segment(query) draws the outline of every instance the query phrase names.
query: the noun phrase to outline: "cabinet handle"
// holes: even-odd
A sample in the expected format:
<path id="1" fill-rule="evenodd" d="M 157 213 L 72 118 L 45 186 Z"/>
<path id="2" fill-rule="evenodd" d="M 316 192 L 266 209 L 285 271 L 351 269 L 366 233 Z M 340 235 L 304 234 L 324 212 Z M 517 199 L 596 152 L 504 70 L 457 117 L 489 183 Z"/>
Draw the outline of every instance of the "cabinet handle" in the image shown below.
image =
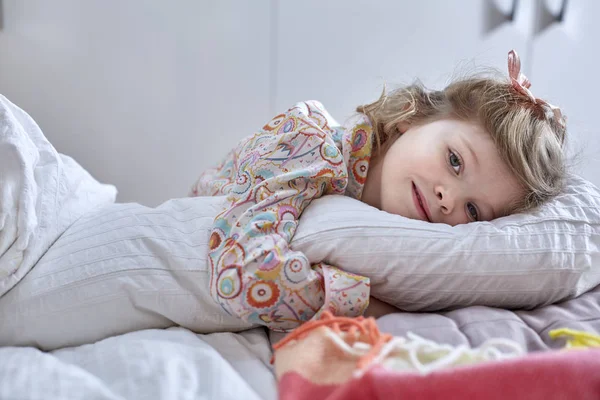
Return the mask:
<path id="1" fill-rule="evenodd" d="M 490 5 L 499 16 L 506 22 L 513 22 L 515 19 L 519 0 L 492 0 Z"/>
<path id="2" fill-rule="evenodd" d="M 518 1 L 520 0 L 513 0 L 512 3 L 510 10 L 510 11 L 507 15 L 507 19 L 508 21 L 512 22 L 515 20 L 516 12 L 518 5 Z"/>
<path id="3" fill-rule="evenodd" d="M 546 14 L 547 17 L 556 23 L 560 23 L 564 20 L 564 16 L 568 0 L 542 0 L 542 13 Z"/>
<path id="4" fill-rule="evenodd" d="M 484 13 L 485 17 L 484 28 L 484 32 L 491 32 L 503 25 L 507 23 L 511 24 L 516 20 L 519 0 L 487 0 L 484 4 Z"/>
<path id="5" fill-rule="evenodd" d="M 539 34 L 548 28 L 552 25 L 561 23 L 564 21 L 568 0 L 540 0 L 540 8 L 535 31 Z"/>

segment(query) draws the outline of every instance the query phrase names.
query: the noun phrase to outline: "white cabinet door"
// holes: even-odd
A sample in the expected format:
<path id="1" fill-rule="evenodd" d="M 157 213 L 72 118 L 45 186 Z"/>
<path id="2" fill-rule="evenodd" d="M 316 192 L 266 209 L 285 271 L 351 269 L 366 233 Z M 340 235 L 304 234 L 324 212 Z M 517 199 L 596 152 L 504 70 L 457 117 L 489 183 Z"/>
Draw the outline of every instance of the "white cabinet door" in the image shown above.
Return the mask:
<path id="1" fill-rule="evenodd" d="M 523 61 L 527 66 L 527 42 L 529 38 L 533 3 L 529 1 L 464 0 L 460 1 L 434 0 L 422 1 L 374 0 L 314 0 L 292 1 L 277 1 L 276 22 L 276 68 L 274 104 L 278 111 L 302 100 L 318 99 L 341 121 L 353 112 L 356 106 L 376 99 L 382 91 L 384 81 L 389 86 L 410 83 L 417 77 L 430 87 L 441 89 L 452 76 L 473 72 L 476 66 L 494 66 L 506 75 L 508 51 L 513 47 L 521 54 Z M 513 20 L 507 18 L 513 5 L 517 6 Z"/>
<path id="2" fill-rule="evenodd" d="M 600 3 L 596 0 L 568 0 L 562 21 L 549 25 L 543 30 L 534 35 L 533 48 L 532 90 L 535 95 L 561 107 L 568 118 L 567 125 L 570 137 L 569 146 L 575 171 L 600 187 L 600 131 L 598 127 L 600 80 L 598 69 L 600 62 Z M 555 12 L 560 8 L 557 1 L 540 1 L 542 16 L 546 11 L 544 7 L 556 8 Z"/>
<path id="3" fill-rule="evenodd" d="M 0 91 L 30 113 L 57 149 L 75 158 L 98 179 L 118 185 L 120 201 L 137 201 L 153 206 L 171 197 L 185 196 L 190 186 L 202 170 L 218 160 L 242 137 L 262 126 L 269 119 L 270 16 L 271 5 L 268 1 L 206 0 L 165 1 L 161 0 L 0 0 L 2 26 L 0 32 Z"/>

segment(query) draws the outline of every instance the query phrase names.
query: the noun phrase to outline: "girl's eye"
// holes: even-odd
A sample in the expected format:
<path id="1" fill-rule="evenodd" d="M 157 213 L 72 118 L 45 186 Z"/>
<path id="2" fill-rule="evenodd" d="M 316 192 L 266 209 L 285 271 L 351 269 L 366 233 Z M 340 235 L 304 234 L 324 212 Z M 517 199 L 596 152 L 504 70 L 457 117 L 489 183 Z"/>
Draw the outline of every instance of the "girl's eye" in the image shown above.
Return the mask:
<path id="1" fill-rule="evenodd" d="M 460 173 L 461 165 L 462 167 L 462 162 L 460 158 L 454 153 L 451 151 L 449 151 L 449 162 L 451 166 L 455 171 L 457 174 Z"/>
<path id="2" fill-rule="evenodd" d="M 467 203 L 466 207 L 469 218 L 473 221 L 479 221 L 479 216 L 477 208 L 473 203 Z"/>

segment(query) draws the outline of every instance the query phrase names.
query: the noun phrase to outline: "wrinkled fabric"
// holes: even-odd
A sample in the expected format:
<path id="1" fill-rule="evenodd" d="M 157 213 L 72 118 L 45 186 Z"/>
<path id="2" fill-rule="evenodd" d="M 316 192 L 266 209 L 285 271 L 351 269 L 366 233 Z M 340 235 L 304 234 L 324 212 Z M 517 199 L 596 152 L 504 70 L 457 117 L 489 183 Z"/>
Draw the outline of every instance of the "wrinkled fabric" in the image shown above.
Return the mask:
<path id="1" fill-rule="evenodd" d="M 48 140 L 32 117 L 4 96 L 0 96 L 0 297 L 16 286 L 67 228 L 79 218 L 97 207 L 114 203 L 117 191 L 114 186 L 100 183 L 73 159 L 58 152 Z"/>
<path id="2" fill-rule="evenodd" d="M 372 129 L 366 117 L 358 118 L 347 129 L 339 125 L 318 101 L 310 101 L 297 104 L 284 113 L 276 116 L 255 134 L 245 139 L 217 166 L 204 172 L 193 186 L 191 196 L 227 195 L 228 207 L 215 218 L 209 245 L 209 259 L 211 271 L 210 292 L 215 301 L 226 311 L 249 322 L 261 324 L 278 331 L 290 330 L 328 310 L 337 315 L 354 316 L 361 315 L 368 304 L 370 285 L 368 278 L 343 271 L 336 267 L 325 263 L 311 264 L 305 255 L 289 247 L 298 225 L 298 219 L 311 201 L 324 195 L 343 194 L 360 199 L 367 174 L 372 148 Z"/>

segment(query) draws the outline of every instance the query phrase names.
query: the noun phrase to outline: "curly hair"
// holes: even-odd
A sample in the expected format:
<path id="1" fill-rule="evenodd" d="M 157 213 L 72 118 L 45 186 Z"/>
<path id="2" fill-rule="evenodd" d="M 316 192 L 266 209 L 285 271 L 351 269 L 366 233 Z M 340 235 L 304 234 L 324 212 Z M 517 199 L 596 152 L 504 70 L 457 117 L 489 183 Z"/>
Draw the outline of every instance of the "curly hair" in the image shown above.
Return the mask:
<path id="1" fill-rule="evenodd" d="M 563 190 L 566 174 L 564 148 L 566 129 L 565 119 L 557 120 L 544 103 L 535 103 L 519 92 L 506 80 L 489 77 L 471 77 L 457 80 L 440 91 L 428 90 L 418 80 L 411 85 L 399 88 L 387 94 L 385 88 L 378 101 L 357 107 L 356 111 L 369 117 L 373 126 L 375 141 L 375 157 L 382 156 L 400 135 L 399 125 L 419 125 L 441 119 L 450 118 L 478 123 L 490 134 L 500 155 L 523 186 L 525 194 L 511 212 L 528 211 L 545 203 Z"/>

